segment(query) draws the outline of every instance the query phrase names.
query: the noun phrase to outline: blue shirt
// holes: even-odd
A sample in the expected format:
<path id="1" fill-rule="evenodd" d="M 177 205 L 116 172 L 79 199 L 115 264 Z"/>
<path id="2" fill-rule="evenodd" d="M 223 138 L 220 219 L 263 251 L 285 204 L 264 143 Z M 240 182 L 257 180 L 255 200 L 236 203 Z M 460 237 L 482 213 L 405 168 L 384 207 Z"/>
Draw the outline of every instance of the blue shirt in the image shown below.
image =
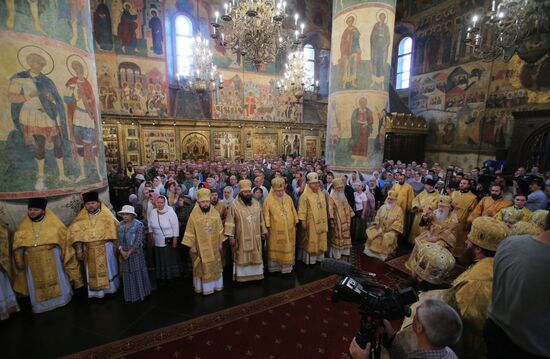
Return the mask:
<path id="1" fill-rule="evenodd" d="M 548 199 L 546 195 L 542 190 L 538 190 L 528 195 L 527 200 L 525 207 L 532 211 L 534 211 L 542 209 L 546 209 L 548 203 Z"/>

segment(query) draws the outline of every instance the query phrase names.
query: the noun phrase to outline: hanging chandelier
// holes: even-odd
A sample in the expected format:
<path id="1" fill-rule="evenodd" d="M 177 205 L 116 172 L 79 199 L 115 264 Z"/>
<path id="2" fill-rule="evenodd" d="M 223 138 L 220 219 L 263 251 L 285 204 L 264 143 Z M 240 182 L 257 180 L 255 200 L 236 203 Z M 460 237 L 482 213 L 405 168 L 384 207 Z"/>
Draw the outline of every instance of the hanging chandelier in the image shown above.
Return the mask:
<path id="1" fill-rule="evenodd" d="M 535 62 L 550 51 L 550 2 L 546 0 L 503 0 L 499 1 L 493 0 L 490 9 L 484 14 L 473 16 L 464 41 L 472 50 L 473 55 L 485 61 L 491 61 L 502 55 L 503 61 L 508 61 L 516 52 L 524 61 Z"/>
<path id="2" fill-rule="evenodd" d="M 302 51 L 293 51 L 288 56 L 287 62 L 285 65 L 285 71 L 282 80 L 277 81 L 276 87 L 280 94 L 286 93 L 290 93 L 296 100 L 297 103 L 304 97 L 309 99 L 315 97 L 319 89 L 318 81 L 312 81 L 313 76 L 306 67 L 304 56 Z"/>
<path id="3" fill-rule="evenodd" d="M 223 88 L 223 76 L 218 74 L 217 67 L 213 64 L 212 53 L 209 47 L 209 41 L 207 38 L 203 39 L 199 32 L 195 38 L 194 42 L 192 60 L 192 71 L 190 77 L 184 77 L 177 73 L 177 82 L 179 88 L 188 91 L 200 93 L 212 92 Z"/>
<path id="4" fill-rule="evenodd" d="M 215 12 L 215 21 L 211 24 L 213 28 L 211 37 L 217 40 L 221 46 L 229 49 L 234 53 L 244 57 L 245 62 L 252 65 L 258 70 L 264 63 L 275 62 L 278 52 L 285 52 L 289 49 L 300 47 L 301 43 L 304 38 L 305 23 L 298 24 L 299 15 L 295 13 L 293 21 L 289 21 L 286 9 L 286 1 L 272 0 L 232 0 L 224 5 L 224 11 L 220 18 L 220 12 Z"/>

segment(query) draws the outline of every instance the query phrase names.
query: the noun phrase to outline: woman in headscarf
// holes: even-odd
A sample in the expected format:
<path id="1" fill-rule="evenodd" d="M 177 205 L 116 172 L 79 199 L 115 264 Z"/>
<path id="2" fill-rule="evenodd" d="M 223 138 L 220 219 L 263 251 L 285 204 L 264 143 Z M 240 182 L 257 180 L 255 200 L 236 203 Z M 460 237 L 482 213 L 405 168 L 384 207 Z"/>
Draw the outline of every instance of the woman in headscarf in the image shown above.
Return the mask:
<path id="1" fill-rule="evenodd" d="M 173 210 L 167 203 L 167 198 L 163 196 L 158 196 L 155 203 L 157 207 L 150 212 L 148 220 L 148 230 L 155 247 L 156 271 L 156 278 L 162 280 L 170 280 L 181 275 L 184 269 L 182 261 L 177 249 L 179 234 L 179 224 L 177 216 Z"/>

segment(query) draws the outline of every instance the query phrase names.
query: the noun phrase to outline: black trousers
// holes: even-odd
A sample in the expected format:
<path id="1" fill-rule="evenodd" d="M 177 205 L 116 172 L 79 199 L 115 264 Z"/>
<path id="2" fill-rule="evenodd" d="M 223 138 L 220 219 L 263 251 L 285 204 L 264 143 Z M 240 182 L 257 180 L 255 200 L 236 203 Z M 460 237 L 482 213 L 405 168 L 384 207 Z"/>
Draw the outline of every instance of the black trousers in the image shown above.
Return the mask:
<path id="1" fill-rule="evenodd" d="M 484 329 L 484 336 L 487 347 L 487 359 L 500 359 L 513 358 L 530 359 L 543 358 L 528 353 L 511 341 L 507 334 L 495 323 L 490 318 L 486 322 Z"/>

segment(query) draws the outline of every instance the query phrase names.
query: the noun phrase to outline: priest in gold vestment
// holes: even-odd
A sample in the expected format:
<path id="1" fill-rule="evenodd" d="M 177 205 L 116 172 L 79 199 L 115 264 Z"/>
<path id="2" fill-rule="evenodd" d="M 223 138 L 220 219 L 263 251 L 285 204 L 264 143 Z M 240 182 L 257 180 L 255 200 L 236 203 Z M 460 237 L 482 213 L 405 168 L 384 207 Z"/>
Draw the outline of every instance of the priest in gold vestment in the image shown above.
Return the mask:
<path id="1" fill-rule="evenodd" d="M 457 216 L 459 223 L 456 230 L 456 243 L 452 254 L 456 257 L 462 255 L 466 246 L 465 242 L 467 238 L 467 235 L 470 223 L 468 221 L 468 215 L 475 209 L 477 202 L 477 197 L 470 190 L 470 182 L 466 179 L 461 179 L 459 186 L 459 191 L 454 191 L 451 196 L 453 209 Z"/>
<path id="2" fill-rule="evenodd" d="M 195 292 L 207 295 L 223 289 L 223 272 L 221 256 L 222 243 L 225 239 L 221 218 L 218 212 L 211 204 L 211 191 L 206 188 L 202 188 L 197 191 L 198 200 L 192 211 L 188 221 L 183 239 L 182 244 L 190 248 L 191 257 L 193 268 L 193 282 Z"/>
<path id="3" fill-rule="evenodd" d="M 237 198 L 228 209 L 224 227 L 224 234 L 228 237 L 233 250 L 233 279 L 240 282 L 263 279 L 263 259 L 262 255 L 263 247 L 263 242 L 267 232 L 261 207 L 258 201 L 252 198 L 252 185 L 250 180 L 241 180 L 239 183 L 239 193 Z"/>
<path id="4" fill-rule="evenodd" d="M 412 208 L 411 210 L 414 214 L 414 218 L 408 238 L 410 243 L 414 243 L 417 236 L 422 232 L 422 228 L 420 228 L 420 223 L 422 216 L 426 214 L 430 210 L 434 211 L 438 204 L 439 193 L 435 189 L 436 181 L 432 179 L 427 179 L 424 186 L 425 190 L 418 194 L 412 201 Z"/>
<path id="5" fill-rule="evenodd" d="M 518 192 L 514 197 L 514 205 L 509 207 L 504 208 L 500 210 L 496 213 L 495 218 L 504 222 L 510 228 L 516 223 L 522 221 L 529 222 L 531 218 L 532 213 L 529 209 L 524 206 L 527 200 L 527 196 Z"/>
<path id="6" fill-rule="evenodd" d="M 334 190 L 331 194 L 328 202 L 329 204 L 329 222 L 330 226 L 333 230 L 333 235 L 330 239 L 330 249 L 329 257 L 336 259 L 343 259 L 349 262 L 350 251 L 352 246 L 351 231 L 351 221 L 355 214 L 345 196 L 344 189 L 344 183 L 341 178 L 337 178 L 332 182 Z"/>
<path id="7" fill-rule="evenodd" d="M 415 246 L 408 261 L 404 264 L 409 270 L 413 270 L 410 265 L 420 244 L 425 243 L 432 243 L 440 246 L 446 249 L 452 253 L 456 242 L 455 231 L 456 227 L 458 224 L 458 219 L 451 207 L 451 198 L 448 196 L 439 196 L 438 206 L 435 211 L 429 210 L 422 217 L 420 221 L 421 229 L 423 230 L 415 240 Z"/>
<path id="8" fill-rule="evenodd" d="M 12 256 L 10 252 L 11 240 L 8 225 L 0 221 L 0 320 L 4 320 L 8 319 L 11 313 L 18 312 L 20 309 L 14 292 L 12 288 L 13 273 Z"/>
<path id="9" fill-rule="evenodd" d="M 374 225 L 370 227 L 366 230 L 367 238 L 364 254 L 371 257 L 377 258 L 383 261 L 394 255 L 397 245 L 398 237 L 403 234 L 404 226 L 404 216 L 401 207 L 397 205 L 398 197 L 398 193 L 392 190 L 388 192 L 388 196 L 385 204 L 379 208 L 374 221 Z"/>
<path id="10" fill-rule="evenodd" d="M 30 297 L 33 313 L 39 313 L 46 312 L 65 305 L 72 299 L 71 281 L 75 288 L 82 287 L 83 283 L 74 250 L 67 241 L 67 230 L 65 226 L 53 212 L 46 208 L 48 201 L 44 198 L 30 198 L 28 205 L 28 214 L 19 226 L 14 235 L 13 251 L 16 265 L 14 290 L 19 293 Z"/>
<path id="11" fill-rule="evenodd" d="M 88 297 L 102 298 L 107 294 L 115 293 L 120 286 L 119 266 L 116 254 L 119 222 L 105 205 L 101 203 L 97 192 L 88 192 L 83 194 L 84 207 L 73 220 L 68 229 L 68 241 L 75 248 L 78 260 L 83 261 L 85 266 L 88 288 Z"/>
<path id="12" fill-rule="evenodd" d="M 480 216 L 473 221 L 471 230 L 468 236 L 467 246 L 473 248 L 476 262 L 453 282 L 460 314 L 462 318 L 464 327 L 461 343 L 461 350 L 456 354 L 461 358 L 483 358 L 486 354 L 486 350 L 483 335 L 483 327 L 488 317 L 488 312 L 492 297 L 493 273 L 493 258 L 499 243 L 509 235 L 509 229 L 504 223 L 492 217 Z"/>
<path id="13" fill-rule="evenodd" d="M 299 236 L 298 255 L 298 259 L 302 261 L 306 264 L 314 264 L 324 258 L 328 243 L 328 210 L 325 194 L 320 188 L 320 183 L 317 173 L 311 171 L 307 176 L 307 185 L 299 199 L 298 210 L 298 217 L 300 221 L 301 228 Z"/>
<path id="14" fill-rule="evenodd" d="M 392 186 L 391 190 L 397 192 L 398 198 L 397 205 L 402 209 L 404 218 L 404 233 L 406 232 L 406 228 L 408 220 L 408 216 L 410 213 L 412 208 L 412 204 L 414 196 L 414 192 L 412 186 L 409 184 L 405 183 L 405 175 L 402 173 L 397 173 L 395 178 L 399 181 Z"/>
<path id="15" fill-rule="evenodd" d="M 266 226 L 268 231 L 267 244 L 268 272 L 280 272 L 284 274 L 291 273 L 295 260 L 296 226 L 298 222 L 298 216 L 292 199 L 289 195 L 285 193 L 285 180 L 281 177 L 276 177 L 271 182 L 271 190 L 263 205 L 263 210 Z"/>
<path id="16" fill-rule="evenodd" d="M 477 218 L 481 216 L 485 216 L 494 217 L 501 210 L 514 204 L 512 202 L 502 197 L 502 193 L 503 191 L 501 185 L 491 185 L 491 193 L 489 196 L 485 196 L 477 205 L 468 217 L 468 222 L 472 222 Z"/>

